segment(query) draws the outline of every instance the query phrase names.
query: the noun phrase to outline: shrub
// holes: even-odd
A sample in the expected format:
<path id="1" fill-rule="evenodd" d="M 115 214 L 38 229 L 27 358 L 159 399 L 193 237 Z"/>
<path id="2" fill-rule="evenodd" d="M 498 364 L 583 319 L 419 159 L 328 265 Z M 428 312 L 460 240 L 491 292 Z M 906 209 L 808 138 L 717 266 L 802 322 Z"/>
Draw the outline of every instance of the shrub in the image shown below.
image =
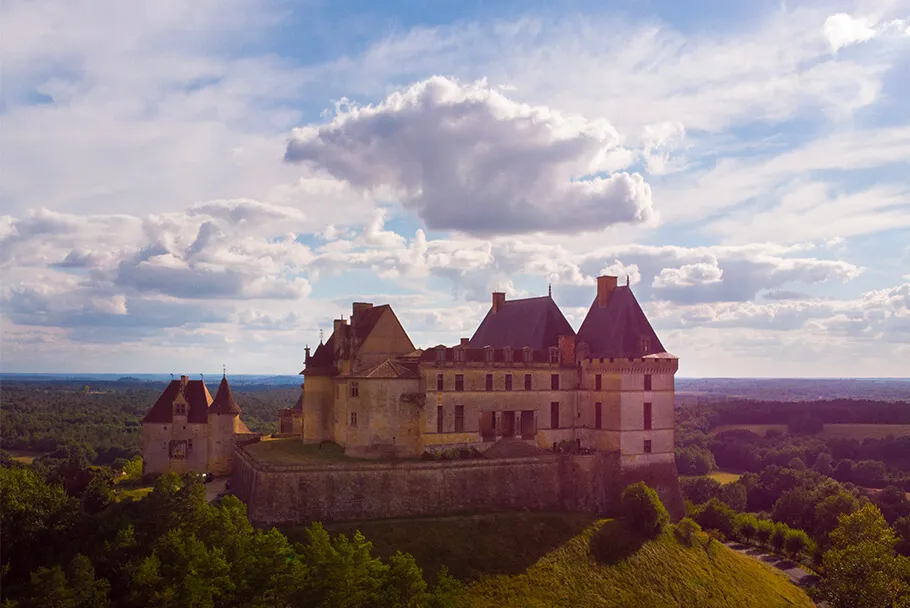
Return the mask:
<path id="1" fill-rule="evenodd" d="M 594 558 L 602 564 L 615 564 L 634 554 L 642 545 L 646 538 L 632 530 L 626 521 L 620 520 L 607 520 L 594 532 L 590 542 L 590 549 Z"/>
<path id="2" fill-rule="evenodd" d="M 755 537 L 761 545 L 767 546 L 774 529 L 774 525 L 772 522 L 765 520 L 758 520 L 756 526 Z"/>
<path id="3" fill-rule="evenodd" d="M 734 530 L 733 520 L 734 518 L 734 512 L 725 504 L 715 498 L 710 500 L 696 509 L 693 518 L 704 530 L 715 530 L 727 537 L 732 537 Z"/>
<path id="4" fill-rule="evenodd" d="M 621 510 L 623 517 L 628 523 L 631 530 L 638 534 L 648 538 L 656 537 L 669 521 L 669 515 L 655 490 L 649 487 L 642 481 L 627 487 L 623 492 L 621 498 Z"/>
<path id="5" fill-rule="evenodd" d="M 680 479 L 680 486 L 685 498 L 697 505 L 702 504 L 713 498 L 719 497 L 721 492 L 722 486 L 718 481 L 709 477 L 690 477 Z"/>
<path id="6" fill-rule="evenodd" d="M 695 521 L 687 517 L 680 520 L 674 527 L 674 535 L 680 543 L 686 546 L 691 546 L 696 538 L 698 533 L 701 532 L 701 528 Z"/>
<path id="7" fill-rule="evenodd" d="M 787 535 L 790 530 L 789 526 L 783 523 L 776 523 L 771 534 L 770 543 L 773 550 L 777 553 L 782 553 L 785 545 Z"/>
<path id="8" fill-rule="evenodd" d="M 755 538 L 758 524 L 758 521 L 755 516 L 749 513 L 738 513 L 734 518 L 734 527 L 736 535 L 745 542 L 750 542 Z"/>
<path id="9" fill-rule="evenodd" d="M 789 529 L 786 533 L 784 543 L 784 547 L 788 555 L 795 559 L 799 558 L 803 552 L 807 551 L 810 547 L 811 542 L 807 534 L 801 530 Z"/>

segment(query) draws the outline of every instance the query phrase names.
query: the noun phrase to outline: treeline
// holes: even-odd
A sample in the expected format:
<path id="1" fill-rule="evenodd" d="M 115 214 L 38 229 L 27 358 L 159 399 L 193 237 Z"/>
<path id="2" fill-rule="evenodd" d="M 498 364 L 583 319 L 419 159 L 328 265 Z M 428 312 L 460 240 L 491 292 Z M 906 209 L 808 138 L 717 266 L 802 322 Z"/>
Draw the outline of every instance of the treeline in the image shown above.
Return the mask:
<path id="1" fill-rule="evenodd" d="M 165 385 L 142 383 L 103 383 L 95 385 L 80 385 L 58 382 L 17 384 L 4 382 L 2 389 L 2 407 L 0 411 L 0 449 L 52 453 L 67 449 L 71 446 L 80 446 L 95 464 L 108 465 L 120 459 L 128 459 L 139 453 L 141 419 L 159 396 Z M 299 396 L 299 388 L 283 387 L 253 390 L 234 389 L 235 398 L 243 410 L 242 418 L 252 431 L 266 433 L 276 432 L 278 410 L 293 406 Z M 210 390 L 216 390 L 218 386 L 210 386 Z"/>
<path id="2" fill-rule="evenodd" d="M 777 401 L 735 400 L 711 404 L 711 408 L 714 412 L 713 426 L 728 424 L 783 424 L 797 418 L 813 417 L 825 424 L 910 424 L 910 400 L 892 402 L 861 399 L 826 399 L 824 400 L 785 402 Z"/>
<path id="3" fill-rule="evenodd" d="M 107 472 L 94 472 L 86 484 L 67 485 L 65 481 L 92 469 L 56 471 L 58 482 L 27 467 L 0 466 L 0 591 L 4 608 L 139 606 L 214 606 L 415 607 L 441 608 L 460 605 L 464 592 L 462 585 L 442 570 L 431 588 L 411 555 L 397 553 L 386 560 L 373 556 L 371 543 L 361 535 L 332 537 L 317 523 L 307 530 L 307 542 L 291 544 L 278 530 L 256 530 L 249 523 L 243 503 L 229 495 L 216 506 L 206 503 L 204 488 L 195 476 L 160 476 L 153 491 L 140 501 L 112 502 Z"/>

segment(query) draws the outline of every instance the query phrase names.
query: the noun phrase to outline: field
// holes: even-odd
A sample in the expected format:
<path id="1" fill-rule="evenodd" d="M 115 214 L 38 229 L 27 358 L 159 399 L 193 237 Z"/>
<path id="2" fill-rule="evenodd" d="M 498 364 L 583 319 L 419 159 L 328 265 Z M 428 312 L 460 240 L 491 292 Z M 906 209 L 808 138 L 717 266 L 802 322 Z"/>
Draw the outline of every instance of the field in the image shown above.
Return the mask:
<path id="1" fill-rule="evenodd" d="M 732 483 L 738 481 L 742 475 L 738 473 L 724 471 L 715 471 L 706 475 L 722 484 Z"/>
<path id="2" fill-rule="evenodd" d="M 22 450 L 9 450 L 8 452 L 12 460 L 27 465 L 32 463 L 37 458 L 45 455 L 46 452 Z"/>
<path id="3" fill-rule="evenodd" d="M 684 546 L 668 531 L 656 540 L 646 543 L 628 557 L 609 563 L 602 563 L 592 554 L 591 541 L 599 526 L 610 526 L 619 522 L 609 520 L 595 523 L 557 549 L 549 553 L 520 575 L 485 577 L 471 584 L 468 591 L 468 604 L 471 608 L 492 607 L 539 608 L 556 606 L 641 607 L 697 606 L 706 608 L 735 606 L 742 608 L 809 607 L 813 604 L 803 591 L 792 585 L 785 576 L 757 560 L 737 553 L 701 533 L 690 546 Z"/>
<path id="4" fill-rule="evenodd" d="M 825 424 L 823 431 L 816 436 L 827 439 L 838 438 L 849 438 L 858 440 L 882 438 L 892 435 L 896 437 L 901 436 L 910 436 L 910 425 L 902 424 Z M 718 426 L 711 433 L 715 434 L 725 431 L 737 429 L 746 429 L 763 436 L 768 430 L 776 430 L 786 434 L 787 430 L 787 424 L 732 424 Z"/>

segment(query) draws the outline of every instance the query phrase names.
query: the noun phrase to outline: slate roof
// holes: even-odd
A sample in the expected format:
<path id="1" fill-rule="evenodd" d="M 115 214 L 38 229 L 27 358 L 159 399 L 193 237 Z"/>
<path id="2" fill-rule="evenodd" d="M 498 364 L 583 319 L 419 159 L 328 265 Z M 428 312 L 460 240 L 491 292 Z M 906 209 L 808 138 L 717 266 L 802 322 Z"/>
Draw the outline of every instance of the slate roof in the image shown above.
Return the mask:
<path id="1" fill-rule="evenodd" d="M 202 380 L 189 380 L 184 391 L 184 397 L 188 404 L 187 423 L 207 423 L 208 408 L 212 402 L 212 398 L 207 388 Z M 180 380 L 172 380 L 167 386 L 156 402 L 149 410 L 143 419 L 142 423 L 171 423 L 173 419 L 173 404 L 181 389 L 182 384 Z"/>
<path id="2" fill-rule="evenodd" d="M 599 307 L 596 298 L 588 312 L 576 336 L 576 346 L 584 342 L 589 346 L 588 357 L 630 357 L 639 358 L 649 355 L 665 352 L 664 348 L 636 299 L 629 286 L 617 286 L 610 295 L 606 307 Z M 642 347 L 642 337 L 648 338 L 649 347 L 646 353 Z"/>
<path id="3" fill-rule="evenodd" d="M 385 311 L 391 309 L 390 305 L 386 304 L 385 305 L 375 306 L 361 311 L 357 316 L 357 324 L 351 327 L 354 332 L 355 337 L 361 342 L 371 333 L 380 318 Z M 308 364 L 311 368 L 326 367 L 330 367 L 334 365 L 334 351 L 335 335 L 334 332 L 325 343 L 319 345 L 309 360 Z M 300 374 L 305 373 L 302 370 Z"/>
<path id="4" fill-rule="evenodd" d="M 457 363 L 483 363 L 488 362 L 486 358 L 486 348 L 454 347 L 438 346 L 425 349 L 420 358 L 423 363 L 439 361 L 439 348 L 444 349 L 444 362 L 456 362 L 455 351 L 459 350 L 463 351 L 463 360 Z M 512 348 L 512 361 L 507 361 L 505 355 L 505 348 L 494 349 L 492 349 L 492 363 L 525 363 L 523 348 Z M 532 350 L 530 363 L 550 363 L 549 349 L 544 349 Z"/>
<path id="5" fill-rule="evenodd" d="M 550 296 L 504 301 L 496 312 L 491 308 L 475 332 L 469 343 L 471 348 L 481 348 L 487 346 L 500 349 L 508 346 L 517 349 L 528 346 L 535 350 L 542 350 L 552 346 L 558 346 L 558 335 L 575 335 L 574 331 L 556 304 Z"/>
<path id="6" fill-rule="evenodd" d="M 419 361 L 413 360 L 388 359 L 359 375 L 360 377 L 369 378 L 398 379 L 417 379 L 420 377 L 419 370 Z"/>
<path id="7" fill-rule="evenodd" d="M 232 415 L 241 413 L 241 410 L 234 400 L 226 376 L 223 376 L 214 400 L 211 404 L 209 412 L 217 414 L 228 414 Z"/>

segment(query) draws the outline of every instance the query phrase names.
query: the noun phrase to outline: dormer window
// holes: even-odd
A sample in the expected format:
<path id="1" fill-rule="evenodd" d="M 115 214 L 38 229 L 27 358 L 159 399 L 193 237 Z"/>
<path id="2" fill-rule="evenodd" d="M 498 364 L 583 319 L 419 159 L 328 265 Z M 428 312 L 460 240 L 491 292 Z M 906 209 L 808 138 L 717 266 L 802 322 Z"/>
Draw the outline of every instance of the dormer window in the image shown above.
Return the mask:
<path id="1" fill-rule="evenodd" d="M 549 347 L 549 359 L 550 363 L 559 363 L 559 350 L 555 347 Z"/>
<path id="2" fill-rule="evenodd" d="M 532 356 L 532 350 L 528 347 L 524 347 L 523 352 L 524 363 L 531 363 L 533 359 Z"/>
<path id="3" fill-rule="evenodd" d="M 187 416 L 186 410 L 186 406 L 187 407 L 185 403 L 176 403 L 174 406 L 174 416 Z"/>
<path id="4" fill-rule="evenodd" d="M 640 344 L 641 352 L 645 354 L 649 353 L 650 349 L 650 338 L 646 336 L 642 336 L 640 340 Z"/>
<path id="5" fill-rule="evenodd" d="M 456 348 L 458 349 L 455 349 L 455 361 L 458 362 L 463 362 L 464 360 L 464 349 L 460 348 Z"/>
<path id="6" fill-rule="evenodd" d="M 503 358 L 505 362 L 512 362 L 513 360 L 513 352 L 511 348 L 507 347 L 503 349 Z"/>
<path id="7" fill-rule="evenodd" d="M 493 362 L 494 356 L 493 349 L 489 347 L 484 348 L 484 353 L 485 361 L 489 363 L 489 362 Z"/>
<path id="8" fill-rule="evenodd" d="M 350 385 L 350 396 L 353 397 L 358 397 L 359 395 L 359 383 L 355 381 L 352 381 Z"/>
<path id="9" fill-rule="evenodd" d="M 437 362 L 440 363 L 444 363 L 446 358 L 446 355 L 445 348 L 438 348 L 436 354 Z"/>

